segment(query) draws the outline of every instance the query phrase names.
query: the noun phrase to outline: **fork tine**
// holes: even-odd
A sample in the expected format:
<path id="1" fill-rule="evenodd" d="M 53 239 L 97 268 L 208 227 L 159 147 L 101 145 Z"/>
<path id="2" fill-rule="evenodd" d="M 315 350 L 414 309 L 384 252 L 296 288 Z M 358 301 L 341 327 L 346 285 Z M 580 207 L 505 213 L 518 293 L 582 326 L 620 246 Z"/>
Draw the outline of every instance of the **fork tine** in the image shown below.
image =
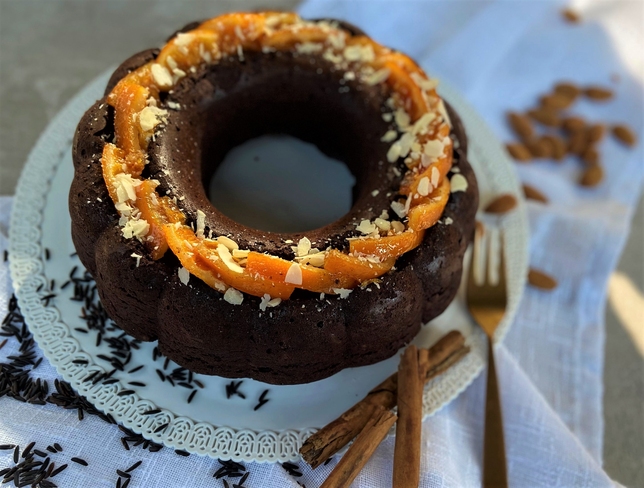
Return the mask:
<path id="1" fill-rule="evenodd" d="M 481 259 L 481 249 L 484 232 L 477 226 L 475 231 L 474 240 L 471 253 L 467 281 L 468 294 L 471 289 L 478 286 L 478 281 L 477 266 Z M 484 260 L 483 264 L 485 264 Z"/>
<path id="2" fill-rule="evenodd" d="M 507 288 L 506 281 L 506 272 L 505 245 L 505 238 L 504 234 L 501 229 L 499 233 L 499 250 L 500 254 L 499 265 L 499 274 L 498 272 L 499 281 L 498 286 L 503 292 L 504 296 L 507 296 L 506 289 Z"/>

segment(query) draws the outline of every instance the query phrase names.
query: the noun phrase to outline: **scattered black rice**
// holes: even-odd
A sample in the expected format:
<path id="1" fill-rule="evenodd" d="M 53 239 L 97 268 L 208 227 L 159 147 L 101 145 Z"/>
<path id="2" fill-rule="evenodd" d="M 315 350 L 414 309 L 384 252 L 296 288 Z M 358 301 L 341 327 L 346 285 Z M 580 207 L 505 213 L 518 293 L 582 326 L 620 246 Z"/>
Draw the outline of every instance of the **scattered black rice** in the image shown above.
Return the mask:
<path id="1" fill-rule="evenodd" d="M 127 383 L 134 386 L 144 387 L 148 386 L 144 383 L 136 381 L 131 381 Z"/>
<path id="2" fill-rule="evenodd" d="M 293 463 L 287 462 L 285 462 L 280 465 L 285 469 L 285 470 L 288 474 L 294 477 L 300 477 L 304 475 L 300 472 L 300 467 L 297 465 Z"/>
<path id="3" fill-rule="evenodd" d="M 46 449 L 48 451 L 51 453 L 57 453 L 57 451 L 54 447 L 50 445 L 51 446 L 47 446 Z"/>
<path id="4" fill-rule="evenodd" d="M 135 392 L 134 390 L 126 389 L 127 390 L 123 390 L 118 393 L 117 392 L 117 396 L 124 396 L 134 394 Z"/>
<path id="5" fill-rule="evenodd" d="M 267 389 L 263 391 L 258 400 L 258 404 L 255 406 L 253 410 L 256 411 L 269 401 L 270 400 L 265 398 L 269 391 L 268 389 Z"/>
<path id="6" fill-rule="evenodd" d="M 51 253 L 48 247 L 44 249 L 45 258 L 48 262 L 49 259 L 50 261 Z"/>
<path id="7" fill-rule="evenodd" d="M 227 399 L 229 399 L 234 395 L 236 395 L 244 399 L 247 397 L 243 393 L 238 391 L 238 389 L 241 385 L 243 382 L 243 380 L 237 381 L 232 380 L 230 383 L 226 384 L 226 395 Z"/>
<path id="8" fill-rule="evenodd" d="M 158 433 L 165 430 L 169 425 L 169 423 L 165 423 L 157 427 L 154 431 L 154 433 Z"/>
<path id="9" fill-rule="evenodd" d="M 4 445 L 0 445 L 0 450 L 10 450 L 15 448 L 16 446 L 13 444 L 2 444 Z"/>
<path id="10" fill-rule="evenodd" d="M 14 450 L 14 457 L 13 455 L 14 466 L 0 470 L 0 484 L 12 483 L 18 487 L 29 486 L 40 488 L 57 488 L 56 484 L 46 479 L 54 475 L 54 463 L 50 463 L 50 459 L 47 454 L 34 448 L 36 442 L 30 442 L 22 451 L 22 461 L 21 459 L 19 446 L 10 445 Z M 43 461 L 33 459 L 37 451 L 44 454 L 45 459 Z"/>
<path id="11" fill-rule="evenodd" d="M 152 452 L 156 452 L 162 449 L 163 445 L 154 442 L 144 438 L 142 435 L 134 433 L 134 432 L 121 425 L 117 427 L 126 435 L 121 440 L 123 445 L 126 450 L 130 450 L 130 442 L 134 447 L 139 446 Z"/>
<path id="12" fill-rule="evenodd" d="M 135 463 L 127 469 L 124 471 L 127 473 L 129 473 L 133 471 L 139 467 L 142 463 L 142 461 L 138 461 Z"/>
<path id="13" fill-rule="evenodd" d="M 58 474 L 65 470 L 68 466 L 68 464 L 63 464 L 65 465 L 60 466 L 51 472 L 50 477 L 54 477 Z"/>
<path id="14" fill-rule="evenodd" d="M 73 457 L 70 459 L 71 461 L 84 466 L 88 466 L 88 462 L 83 459 L 77 457 Z"/>
<path id="15" fill-rule="evenodd" d="M 195 396 L 198 390 L 194 389 L 190 394 L 188 397 L 187 402 L 189 404 L 191 403 Z"/>
<path id="16" fill-rule="evenodd" d="M 62 452 L 63 450 L 59 443 L 54 443 L 54 446 L 58 452 Z"/>
<path id="17" fill-rule="evenodd" d="M 141 414 L 143 415 L 154 415 L 159 413 L 162 411 L 159 409 L 153 409 L 146 411 Z"/>
<path id="18" fill-rule="evenodd" d="M 116 471 L 118 475 L 124 478 L 128 478 L 127 479 L 131 478 L 131 474 L 128 473 L 118 469 Z"/>
<path id="19" fill-rule="evenodd" d="M 335 458 L 331 457 L 327 459 L 323 464 L 323 465 L 327 465 Z"/>
<path id="20" fill-rule="evenodd" d="M 143 365 L 141 365 L 129 370 L 128 374 L 129 373 L 134 373 L 140 370 L 145 366 Z"/>
<path id="21" fill-rule="evenodd" d="M 6 262 L 8 261 L 8 251 L 5 249 L 3 252 L 3 261 Z"/>
<path id="22" fill-rule="evenodd" d="M 180 455 L 178 456 L 186 457 L 190 456 L 190 453 L 187 452 L 182 450 L 175 450 L 175 454 Z"/>
<path id="23" fill-rule="evenodd" d="M 218 458 L 218 461 L 221 466 L 214 474 L 213 477 L 217 478 L 230 477 L 234 478 L 237 477 L 242 477 L 246 470 L 245 466 L 240 463 L 231 460 L 223 461 Z"/>

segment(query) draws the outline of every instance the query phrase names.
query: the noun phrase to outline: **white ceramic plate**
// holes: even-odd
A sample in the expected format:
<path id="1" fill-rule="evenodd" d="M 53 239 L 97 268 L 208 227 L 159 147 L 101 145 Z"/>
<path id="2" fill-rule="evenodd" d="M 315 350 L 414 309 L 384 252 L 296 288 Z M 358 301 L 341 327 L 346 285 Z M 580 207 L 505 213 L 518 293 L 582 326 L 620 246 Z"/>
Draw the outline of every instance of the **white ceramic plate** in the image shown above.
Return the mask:
<path id="1" fill-rule="evenodd" d="M 195 375 L 204 385 L 188 405 L 187 399 L 192 390 L 160 381 L 155 369 L 164 370 L 164 358 L 152 360 L 153 343 L 147 343 L 135 350 L 126 371 L 141 365 L 145 366 L 134 374 L 116 373 L 117 382 L 107 386 L 83 380 L 93 371 L 108 372 L 112 367 L 96 355 L 108 352 L 105 343 L 96 348 L 96 332 L 83 333 L 77 330 L 86 326 L 80 317 L 82 304 L 69 300 L 72 286 L 59 290 L 74 266 L 80 266 L 70 236 L 70 221 L 67 209 L 67 195 L 73 173 L 70 148 L 76 124 L 86 109 L 101 96 L 108 77 L 106 73 L 85 88 L 56 116 L 37 142 L 22 173 L 14 202 L 10 231 L 10 266 L 14 285 L 21 309 L 34 336 L 46 356 L 68 382 L 100 409 L 110 414 L 120 423 L 152 440 L 177 449 L 224 459 L 265 462 L 294 460 L 303 441 L 314 431 L 336 417 L 361 398 L 373 387 L 397 369 L 398 356 L 370 366 L 345 370 L 329 378 L 307 385 L 275 386 L 245 379 L 239 389 L 247 398 L 225 396 L 227 379 Z M 462 116 L 469 136 L 470 159 L 478 178 L 482 202 L 486 203 L 494 194 L 510 192 L 517 196 L 520 203 L 518 210 L 494 224 L 504 227 L 509 291 L 508 310 L 496 338 L 501 341 L 515 314 L 526 279 L 528 238 L 527 218 L 512 164 L 491 131 L 458 94 L 443 85 L 442 94 Z M 430 415 L 452 400 L 473 381 L 485 364 L 485 349 L 482 333 L 470 323 L 460 296 L 443 315 L 422 329 L 415 342 L 424 346 L 431 345 L 448 330 L 458 329 L 465 333 L 472 352 L 444 374 L 432 381 L 425 390 L 424 413 Z M 46 295 L 52 279 L 56 282 L 57 297 L 46 303 L 41 298 Z M 269 401 L 255 412 L 254 407 L 264 390 Z M 150 409 L 161 409 L 157 415 L 141 415 Z M 145 387 L 128 385 L 129 381 L 143 382 Z M 125 389 L 135 390 L 133 394 L 118 396 Z M 156 433 L 157 427 L 167 423 L 168 427 Z M 88 361 L 88 365 L 73 363 L 79 359 Z M 50 250 L 50 260 L 45 259 L 45 249 Z M 172 362 L 164 372 L 170 372 L 175 366 Z"/>

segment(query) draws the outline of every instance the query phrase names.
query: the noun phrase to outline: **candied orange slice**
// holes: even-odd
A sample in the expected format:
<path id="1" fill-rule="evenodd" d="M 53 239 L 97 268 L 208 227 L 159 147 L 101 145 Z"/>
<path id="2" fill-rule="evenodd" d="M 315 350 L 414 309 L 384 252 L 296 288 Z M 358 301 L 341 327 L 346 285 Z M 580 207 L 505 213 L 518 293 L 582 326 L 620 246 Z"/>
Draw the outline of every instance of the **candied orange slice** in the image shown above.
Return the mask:
<path id="1" fill-rule="evenodd" d="M 284 50 L 292 48 L 297 44 L 306 43 L 323 43 L 328 40 L 328 33 L 316 26 L 304 26 L 296 31 L 294 30 L 280 30 L 269 33 L 264 39 L 262 43 L 265 46 L 274 48 L 280 50 Z"/>
<path id="2" fill-rule="evenodd" d="M 104 146 L 101 160 L 102 172 L 110 197 L 115 204 L 119 201 L 117 193 L 115 179 L 116 175 L 122 173 L 128 169 L 125 160 L 125 155 L 124 151 L 113 144 L 108 143 Z"/>
<path id="3" fill-rule="evenodd" d="M 283 283 L 269 281 L 261 276 L 252 275 L 245 270 L 238 272 L 230 268 L 220 257 L 217 250 L 206 247 L 201 240 L 197 238 L 192 230 L 186 226 L 177 227 L 172 224 L 167 224 L 163 228 L 166 239 L 171 250 L 179 259 L 181 263 L 188 271 L 219 291 L 224 291 L 229 286 L 251 295 L 262 297 L 267 294 L 274 298 L 288 299 L 293 291 L 294 286 Z"/>
<path id="4" fill-rule="evenodd" d="M 200 65 L 210 59 L 214 59 L 221 52 L 217 33 L 211 30 L 199 28 L 184 34 L 177 35 L 163 47 L 155 62 L 163 66 L 172 74 L 174 69 L 181 69 L 185 74 L 191 67 Z"/>
<path id="5" fill-rule="evenodd" d="M 137 189 L 137 206 L 141 213 L 141 218 L 147 221 L 150 226 L 145 242 L 146 246 L 150 252 L 153 260 L 161 259 L 167 250 L 168 247 L 163 228 L 165 224 L 179 222 L 183 224 L 185 220 L 185 216 L 168 197 L 159 197 L 154 189 L 158 186 L 158 182 L 153 180 L 144 180 Z"/>
<path id="6" fill-rule="evenodd" d="M 293 286 L 317 293 L 334 293 L 333 288 L 353 288 L 357 283 L 355 279 L 339 273 L 331 273 L 325 269 L 303 264 L 299 266 L 301 273 L 302 283 Z M 247 259 L 246 268 L 249 273 L 258 275 L 270 280 L 284 281 L 289 270 L 293 264 L 297 264 L 292 261 L 288 261 L 277 257 L 255 252 L 250 252 Z"/>
<path id="7" fill-rule="evenodd" d="M 350 241 L 350 250 L 351 254 L 355 254 L 375 256 L 383 259 L 396 258 L 409 251 L 415 248 L 422 242 L 423 236 L 423 232 L 406 231 L 399 234 L 377 238 L 355 239 Z"/>
<path id="8" fill-rule="evenodd" d="M 125 82 L 120 82 L 115 89 L 114 107 L 115 111 L 114 120 L 116 144 L 128 154 L 134 152 L 140 152 L 146 145 L 145 138 L 141 141 L 142 132 L 138 123 L 134 123 L 137 119 L 138 114 L 147 106 L 147 101 L 149 97 L 149 90 L 141 85 Z"/>
<path id="9" fill-rule="evenodd" d="M 417 232 L 429 228 L 435 224 L 441 217 L 449 199 L 450 193 L 450 188 L 449 179 L 445 178 L 443 181 L 433 193 L 427 197 L 424 197 L 419 204 L 410 208 L 408 215 L 408 224 L 409 228 Z"/>
<path id="10" fill-rule="evenodd" d="M 225 283 L 218 278 L 213 270 L 209 269 L 205 264 L 198 262 L 195 258 L 195 253 L 192 245 L 196 243 L 197 239 L 189 228 L 185 227 L 176 227 L 172 224 L 166 224 L 163 228 L 165 238 L 169 247 L 182 264 L 190 273 L 203 281 L 211 287 L 221 292 L 225 291 L 228 288 Z"/>
<path id="11" fill-rule="evenodd" d="M 391 269 L 395 263 L 395 258 L 389 258 L 377 263 L 372 262 L 362 258 L 345 254 L 337 250 L 332 249 L 327 252 L 324 268 L 331 273 L 347 275 L 359 281 L 363 281 L 379 277 Z"/>
<path id="12" fill-rule="evenodd" d="M 229 13 L 207 21 L 203 23 L 199 26 L 199 30 L 210 30 L 217 34 L 218 40 L 218 45 L 221 52 L 228 53 L 234 53 L 239 45 L 246 48 L 259 48 L 257 41 L 264 33 L 265 16 L 260 14 L 252 13 Z"/>
<path id="13" fill-rule="evenodd" d="M 393 91 L 398 93 L 403 98 L 405 110 L 408 112 L 413 122 L 427 112 L 428 108 L 422 91 L 413 80 L 407 71 L 394 61 L 385 61 L 382 66 L 389 70 L 389 75 L 386 81 Z"/>

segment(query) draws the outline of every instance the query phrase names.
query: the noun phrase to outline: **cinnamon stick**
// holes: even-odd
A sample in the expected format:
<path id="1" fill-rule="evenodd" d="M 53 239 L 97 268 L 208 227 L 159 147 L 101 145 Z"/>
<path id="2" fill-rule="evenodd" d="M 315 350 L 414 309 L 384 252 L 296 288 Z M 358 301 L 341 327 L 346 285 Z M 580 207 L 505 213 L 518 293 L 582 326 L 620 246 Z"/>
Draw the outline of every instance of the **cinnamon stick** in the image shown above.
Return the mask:
<path id="1" fill-rule="evenodd" d="M 389 410 L 396 406 L 398 374 L 394 373 L 368 393 L 365 398 L 345 412 L 339 417 L 307 439 L 301 448 L 300 453 L 305 461 L 313 468 L 319 466 L 345 446 L 362 431 L 368 421 L 379 407 Z M 466 354 L 469 350 L 461 333 L 457 331 L 451 331 L 425 352 L 421 348 L 419 366 L 425 382 L 442 373 Z"/>
<path id="2" fill-rule="evenodd" d="M 403 354 L 398 371 L 398 417 L 396 428 L 393 474 L 393 488 L 417 488 L 420 480 L 420 460 L 423 390 L 424 378 L 420 377 L 418 351 L 415 345 L 410 345 Z"/>
<path id="3" fill-rule="evenodd" d="M 382 441 L 385 437 L 396 420 L 396 415 L 389 410 L 379 407 L 368 420 L 364 428 L 357 437 L 354 442 L 327 478 L 320 488 L 348 488 Z"/>

